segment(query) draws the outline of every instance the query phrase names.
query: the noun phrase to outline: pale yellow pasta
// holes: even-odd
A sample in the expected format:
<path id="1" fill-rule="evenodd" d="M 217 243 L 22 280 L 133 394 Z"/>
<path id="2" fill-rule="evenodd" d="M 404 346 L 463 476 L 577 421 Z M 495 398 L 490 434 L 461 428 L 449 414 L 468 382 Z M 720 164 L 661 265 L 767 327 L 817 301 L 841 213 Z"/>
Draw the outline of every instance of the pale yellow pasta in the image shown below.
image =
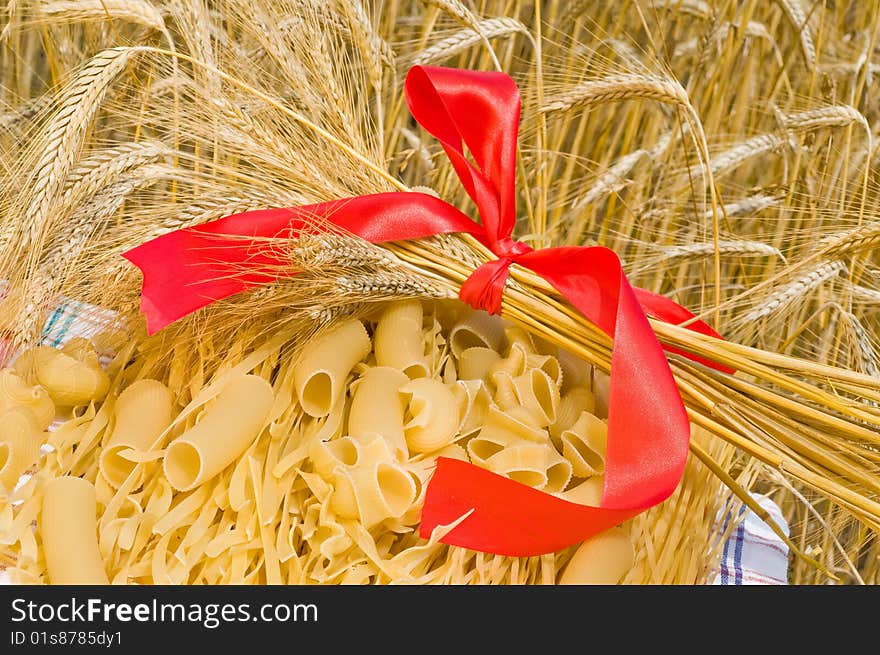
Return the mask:
<path id="1" fill-rule="evenodd" d="M 192 489 L 216 475 L 238 458 L 258 435 L 264 426 L 272 408 L 274 395 L 271 385 L 263 378 L 253 375 L 243 375 L 230 381 L 197 423 L 170 443 L 163 462 L 165 476 L 174 488 L 181 491 Z"/>
<path id="2" fill-rule="evenodd" d="M 11 491 L 19 480 L 20 476 L 36 463 L 40 455 L 40 448 L 44 435 L 32 411 L 24 406 L 16 406 L 0 412 L 0 482 L 7 491 Z"/>
<path id="3" fill-rule="evenodd" d="M 594 369 L 592 387 L 595 399 L 595 414 L 601 418 L 608 418 L 608 401 L 610 390 L 610 379 L 609 375 L 600 370 Z"/>
<path id="4" fill-rule="evenodd" d="M 562 371 L 562 386 L 561 390 L 563 394 L 574 387 L 581 387 L 592 388 L 592 367 L 582 359 L 563 349 L 559 349 L 557 355 L 557 359 Z"/>
<path id="5" fill-rule="evenodd" d="M 494 403 L 486 385 L 482 380 L 459 380 L 451 389 L 458 402 L 461 419 L 458 429 L 459 437 L 469 436 L 480 428 L 489 409 Z"/>
<path id="6" fill-rule="evenodd" d="M 406 442 L 411 452 L 424 453 L 436 451 L 450 443 L 455 439 L 460 422 L 460 418 L 458 404 L 452 391 L 440 381 L 428 378 L 421 378 L 409 382 L 399 390 L 407 400 L 407 415 L 409 419 L 404 426 Z"/>
<path id="7" fill-rule="evenodd" d="M 573 487 L 560 494 L 562 498 L 571 502 L 596 507 L 600 506 L 604 492 L 604 475 L 596 475 Z"/>
<path id="8" fill-rule="evenodd" d="M 508 373 L 504 371 L 497 371 L 491 374 L 491 381 L 494 388 L 493 399 L 501 410 L 507 412 L 520 405 L 513 377 Z"/>
<path id="9" fill-rule="evenodd" d="M 485 347 L 499 352 L 504 339 L 504 324 L 500 318 L 481 311 L 473 311 L 453 326 L 449 334 L 450 347 L 454 357 L 459 358 L 466 349 L 474 347 Z"/>
<path id="10" fill-rule="evenodd" d="M 567 487 L 573 476 L 573 470 L 570 462 L 552 448 L 549 457 L 549 463 L 546 472 L 547 482 L 543 490 L 549 493 L 557 493 L 561 492 Z"/>
<path id="11" fill-rule="evenodd" d="M 571 462 L 574 475 L 580 477 L 588 477 L 604 471 L 604 466 L 607 438 L 607 423 L 587 412 L 582 412 L 579 418 L 573 426 L 562 433 L 560 438 L 562 445 L 562 455 Z"/>
<path id="12" fill-rule="evenodd" d="M 30 382 L 39 384 L 44 387 L 55 404 L 61 406 L 70 406 L 83 405 L 103 399 L 109 388 L 109 378 L 97 362 L 97 359 L 81 361 L 54 348 L 46 346 L 39 346 L 23 353 L 16 361 L 14 367 L 17 372 Z"/>
<path id="13" fill-rule="evenodd" d="M 374 335 L 374 351 L 377 365 L 381 367 L 390 367 L 398 369 L 411 378 L 428 376 L 430 372 L 424 352 L 422 333 L 423 309 L 420 301 L 413 299 L 389 303 L 379 318 Z"/>
<path id="14" fill-rule="evenodd" d="M 498 373 L 505 373 L 513 377 L 522 374 L 526 368 L 527 353 L 522 345 L 518 343 L 514 343 L 509 348 L 506 356 L 493 363 L 490 368 L 488 375 L 491 378 Z"/>
<path id="15" fill-rule="evenodd" d="M 409 378 L 400 370 L 383 366 L 377 366 L 366 371 L 353 387 L 353 395 L 349 412 L 348 433 L 355 438 L 373 434 L 380 435 L 385 438 L 402 459 L 408 458 L 408 449 L 403 427 L 405 406 L 404 397 L 400 390 L 409 382 Z"/>
<path id="16" fill-rule="evenodd" d="M 504 333 L 509 347 L 518 346 L 527 354 L 537 354 L 535 343 L 531 335 L 520 327 L 512 325 L 506 325 L 504 329 Z"/>
<path id="17" fill-rule="evenodd" d="M 573 387 L 561 396 L 557 409 L 555 421 L 548 428 L 556 446 L 561 449 L 559 438 L 562 432 L 570 428 L 577 420 L 582 412 L 595 413 L 595 397 L 589 389 L 582 387 Z"/>
<path id="18" fill-rule="evenodd" d="M 21 406 L 26 407 L 32 411 L 37 422 L 41 429 L 45 429 L 52 423 L 56 412 L 54 403 L 44 388 L 38 385 L 28 384 L 25 380 L 10 369 L 2 369 L 0 373 L 0 412 L 4 411 L 13 407 Z"/>
<path id="19" fill-rule="evenodd" d="M 508 441 L 519 439 L 540 443 L 547 443 L 549 433 L 523 420 L 528 413 L 524 411 L 518 416 L 495 407 L 490 407 L 486 414 L 483 426 L 480 432 L 480 436 L 493 435 L 500 435 Z"/>
<path id="20" fill-rule="evenodd" d="M 50 584 L 57 585 L 84 584 L 110 584 L 98 546 L 96 513 L 97 507 L 95 488 L 89 481 L 77 477 L 63 476 L 52 480 L 47 484 L 43 495 L 40 522 L 40 530 Z"/>
<path id="21" fill-rule="evenodd" d="M 158 438 L 172 422 L 173 397 L 167 386 L 157 380 L 143 379 L 132 384 L 121 393 L 114 406 L 115 422 L 112 432 L 100 456 L 99 467 L 103 476 L 114 488 L 118 488 L 135 469 L 136 463 L 131 457 L 126 457 L 125 450 L 146 451 L 151 449 Z"/>
<path id="22" fill-rule="evenodd" d="M 330 441 L 316 440 L 311 443 L 309 450 L 309 457 L 316 472 L 326 479 L 330 479 L 337 467 L 348 467 L 357 465 L 360 458 L 360 444 L 350 436 L 344 436 Z"/>
<path id="23" fill-rule="evenodd" d="M 542 488 L 548 483 L 547 470 L 551 463 L 550 457 L 552 449 L 545 445 L 534 443 L 518 443 L 504 448 L 485 461 L 485 468 L 526 485 L 537 488 Z"/>
<path id="24" fill-rule="evenodd" d="M 558 387 L 546 372 L 536 368 L 528 371 L 514 378 L 513 382 L 518 400 L 520 405 L 526 409 L 535 420 L 536 425 L 540 427 L 547 427 L 556 420 L 556 412 L 560 400 Z"/>
<path id="25" fill-rule="evenodd" d="M 355 466 L 336 469 L 334 480 L 334 489 L 331 499 L 333 510 L 341 517 L 360 520 L 366 528 L 370 528 L 386 519 L 400 517 L 410 509 L 417 497 L 418 489 L 412 476 L 397 463 L 390 461 L 375 461 L 371 458 L 365 458 L 364 462 Z"/>
<path id="26" fill-rule="evenodd" d="M 493 364 L 502 358 L 497 351 L 485 347 L 477 346 L 463 350 L 458 359 L 458 376 L 460 380 L 476 380 L 487 379 L 489 371 Z"/>
<path id="27" fill-rule="evenodd" d="M 606 585 L 619 583 L 634 564 L 635 554 L 631 540 L 625 531 L 620 528 L 612 528 L 585 541 L 579 546 L 560 576 L 558 583 L 564 585 Z"/>
<path id="28" fill-rule="evenodd" d="M 304 411 L 312 417 L 321 417 L 326 416 L 345 391 L 345 382 L 353 367 L 367 356 L 371 349 L 371 342 L 363 325 L 359 320 L 351 319 L 343 322 L 309 342 L 305 345 L 294 367 L 294 386 L 300 403 Z"/>

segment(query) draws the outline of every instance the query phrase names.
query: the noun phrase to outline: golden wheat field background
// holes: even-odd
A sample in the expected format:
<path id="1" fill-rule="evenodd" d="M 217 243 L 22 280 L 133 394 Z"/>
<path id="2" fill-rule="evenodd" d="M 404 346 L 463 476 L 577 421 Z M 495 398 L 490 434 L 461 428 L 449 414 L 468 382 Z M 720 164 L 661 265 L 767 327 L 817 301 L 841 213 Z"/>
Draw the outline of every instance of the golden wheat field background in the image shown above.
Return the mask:
<path id="1" fill-rule="evenodd" d="M 59 296 L 115 310 L 127 319 L 127 336 L 104 335 L 144 370 L 176 383 L 181 406 L 194 399 L 210 376 L 282 332 L 307 336 L 323 322 L 375 301 L 362 289 L 382 287 L 382 273 L 333 258 L 298 263 L 314 275 L 268 287 L 219 304 L 147 339 L 137 310 L 141 275 L 119 254 L 159 234 L 251 209 L 305 204 L 381 191 L 424 187 L 473 216 L 475 210 L 438 145 L 412 119 L 403 100 L 403 76 L 415 63 L 504 71 L 514 78 L 524 94 L 518 160 L 516 237 L 534 246 L 600 244 L 616 250 L 632 283 L 666 295 L 712 324 L 728 342 L 698 338 L 680 327 L 653 324 L 662 342 L 727 363 L 740 372 L 730 377 L 676 356 L 669 357 L 696 430 L 685 482 L 673 498 L 634 520 L 634 533 L 644 537 L 630 582 L 704 582 L 718 553 L 709 540 L 719 510 L 747 498 L 746 490 L 772 494 L 792 528 L 790 581 L 805 584 L 880 582 L 880 359 L 880 261 L 880 181 L 876 169 L 880 111 L 880 4 L 808 0 L 213 0 L 0 0 L 0 279 L 6 283 L 0 325 L 8 348 L 32 346 Z M 437 252 L 464 264 L 485 255 L 467 242 L 439 239 L 419 246 L 390 248 L 393 255 L 428 271 Z M 97 476 L 84 456 L 95 444 L 59 451 L 45 473 Z M 507 561 L 497 581 L 552 581 L 554 566 L 546 561 L 526 565 L 521 579 Z M 600 369 L 608 360 L 608 342 L 585 327 L 579 345 Z M 8 533 L 0 543 L 2 562 L 14 568 L 28 549 Z M 397 277 L 383 296 L 427 295 L 417 276 L 409 287 Z M 364 284 L 341 291 L 332 274 L 354 268 Z M 446 566 L 472 570 L 476 560 L 436 551 Z M 514 321 L 535 307 L 520 298 L 505 309 Z M 553 313 L 539 307 L 547 337 L 576 327 L 553 328 Z M 23 521 L 12 496 L 5 496 L 0 512 Z M 40 564 L 22 566 L 27 581 L 40 581 Z M 468 272 L 450 265 L 450 285 Z"/>

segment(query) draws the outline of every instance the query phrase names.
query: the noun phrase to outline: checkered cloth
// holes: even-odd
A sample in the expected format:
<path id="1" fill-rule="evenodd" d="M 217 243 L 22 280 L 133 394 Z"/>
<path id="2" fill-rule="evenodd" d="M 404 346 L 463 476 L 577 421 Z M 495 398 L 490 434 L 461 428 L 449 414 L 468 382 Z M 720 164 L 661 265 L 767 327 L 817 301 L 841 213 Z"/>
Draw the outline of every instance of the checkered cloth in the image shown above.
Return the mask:
<path id="1" fill-rule="evenodd" d="M 721 562 L 711 578 L 714 585 L 787 585 L 788 557 L 788 546 L 754 513 L 744 506 L 736 517 L 737 525 L 725 543 Z M 116 316 L 112 311 L 70 299 L 63 299 L 47 321 L 42 333 L 42 344 L 58 347 L 73 337 L 91 337 L 116 322 Z M 758 502 L 788 535 L 788 526 L 778 506 L 767 497 L 754 496 Z M 719 522 L 719 534 L 725 534 L 734 518 L 730 511 Z M 0 299 L 5 294 L 5 283 L 0 281 Z M 109 353 L 102 353 L 102 362 L 109 358 Z"/>

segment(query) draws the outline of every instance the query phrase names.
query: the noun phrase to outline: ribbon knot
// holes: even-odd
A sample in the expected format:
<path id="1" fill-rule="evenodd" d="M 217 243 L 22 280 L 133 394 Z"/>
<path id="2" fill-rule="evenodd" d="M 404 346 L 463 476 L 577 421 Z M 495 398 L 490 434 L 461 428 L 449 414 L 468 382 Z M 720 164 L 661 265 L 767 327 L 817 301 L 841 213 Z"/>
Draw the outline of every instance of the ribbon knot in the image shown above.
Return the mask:
<path id="1" fill-rule="evenodd" d="M 479 209 L 480 224 L 439 198 L 421 193 L 379 193 L 306 206 L 248 212 L 168 233 L 127 252 L 123 255 L 143 271 L 142 307 L 150 334 L 209 303 L 293 273 L 281 253 L 252 253 L 252 239 L 295 238 L 302 232 L 314 232 L 316 217 L 373 243 L 415 239 L 446 233 L 468 233 L 499 257 L 480 265 L 460 288 L 460 298 L 474 307 L 498 314 L 510 266 L 513 261 L 543 277 L 561 296 L 613 339 L 607 425 L 608 434 L 603 495 L 599 507 L 573 503 L 459 460 L 440 457 L 425 494 L 419 534 L 427 539 L 435 528 L 464 519 L 441 539 L 445 543 L 503 555 L 532 556 L 560 550 L 620 523 L 669 497 L 681 479 L 688 451 L 690 423 L 662 349 L 645 315 L 646 310 L 656 317 L 676 323 L 694 318 L 690 312 L 668 299 L 630 285 L 614 252 L 604 247 L 561 247 L 536 250 L 512 238 L 516 215 L 514 182 L 520 97 L 513 79 L 502 73 L 415 66 L 408 73 L 405 86 L 407 103 L 415 119 L 441 143 L 464 187 Z M 694 320 L 689 329 L 719 337 L 707 324 Z M 684 353 L 720 370 L 730 370 Z M 465 155 L 464 146 L 473 157 L 473 164 Z"/>

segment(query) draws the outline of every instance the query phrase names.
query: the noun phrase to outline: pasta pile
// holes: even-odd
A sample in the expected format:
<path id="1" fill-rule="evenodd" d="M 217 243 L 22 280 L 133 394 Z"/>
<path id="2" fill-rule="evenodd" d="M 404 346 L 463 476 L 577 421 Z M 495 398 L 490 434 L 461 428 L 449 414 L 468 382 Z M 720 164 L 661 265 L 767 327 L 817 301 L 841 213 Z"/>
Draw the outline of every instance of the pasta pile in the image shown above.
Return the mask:
<path id="1" fill-rule="evenodd" d="M 342 318 L 286 357 L 272 347 L 228 362 L 184 404 L 176 372 L 147 376 L 162 369 L 126 364 L 105 373 L 90 342 L 77 338 L 59 350 L 43 347 L 24 352 L 0 377 L 0 541 L 15 558 L 6 569 L 17 583 L 205 584 L 246 583 L 618 583 L 633 566 L 635 555 L 629 534 L 619 527 L 556 555 L 519 559 L 477 553 L 439 543 L 439 528 L 429 541 L 418 537 L 417 528 L 426 485 L 438 455 L 462 459 L 535 488 L 578 502 L 596 505 L 601 500 L 606 440 L 607 380 L 578 359 L 493 316 L 472 310 L 459 302 L 407 300 L 384 303 L 362 318 Z M 45 431 L 56 415 L 67 418 L 56 430 Z"/>

